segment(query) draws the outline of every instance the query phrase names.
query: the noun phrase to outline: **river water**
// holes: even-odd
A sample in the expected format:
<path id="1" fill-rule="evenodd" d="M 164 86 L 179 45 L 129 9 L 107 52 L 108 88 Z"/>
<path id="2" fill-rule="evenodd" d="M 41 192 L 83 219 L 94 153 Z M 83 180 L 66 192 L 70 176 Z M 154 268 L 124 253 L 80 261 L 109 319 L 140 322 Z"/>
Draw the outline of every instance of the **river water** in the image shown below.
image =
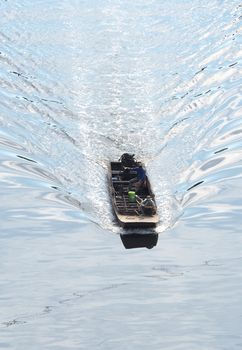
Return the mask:
<path id="1" fill-rule="evenodd" d="M 37 0 L 5 1 L 0 2 L 1 17 L 0 36 L 0 194 L 1 198 L 0 251 L 0 349 L 33 350 L 41 349 L 170 350 L 230 350 L 242 348 L 242 267 L 242 206 L 241 193 L 242 179 L 241 36 L 242 3 L 236 0 L 212 0 L 206 3 L 200 0 L 97 1 L 93 0 Z M 159 235 L 155 248 L 125 249 L 120 237 L 125 233 L 115 223 L 107 191 L 107 168 L 110 160 L 118 159 L 123 152 L 132 152 L 145 162 L 154 190 L 161 220 L 153 235 Z"/>

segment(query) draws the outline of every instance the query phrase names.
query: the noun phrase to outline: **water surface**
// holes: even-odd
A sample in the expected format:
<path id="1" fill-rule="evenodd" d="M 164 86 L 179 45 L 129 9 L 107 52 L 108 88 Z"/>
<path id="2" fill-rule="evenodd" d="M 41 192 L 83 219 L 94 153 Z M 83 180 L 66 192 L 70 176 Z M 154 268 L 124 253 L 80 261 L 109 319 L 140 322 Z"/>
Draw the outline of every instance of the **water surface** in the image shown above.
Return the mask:
<path id="1" fill-rule="evenodd" d="M 0 53 L 0 185 L 1 205 L 0 349 L 113 349 L 221 350 L 242 349 L 241 327 L 242 323 L 241 296 L 242 272 L 241 165 L 241 26 L 242 6 L 239 1 L 211 1 L 205 6 L 202 1 L 127 1 L 25 0 L 1 2 Z M 161 221 L 156 230 L 158 242 L 154 248 L 125 249 L 119 235 L 124 233 L 115 223 L 107 191 L 107 169 L 109 161 L 129 151 L 145 162 L 155 193 Z"/>

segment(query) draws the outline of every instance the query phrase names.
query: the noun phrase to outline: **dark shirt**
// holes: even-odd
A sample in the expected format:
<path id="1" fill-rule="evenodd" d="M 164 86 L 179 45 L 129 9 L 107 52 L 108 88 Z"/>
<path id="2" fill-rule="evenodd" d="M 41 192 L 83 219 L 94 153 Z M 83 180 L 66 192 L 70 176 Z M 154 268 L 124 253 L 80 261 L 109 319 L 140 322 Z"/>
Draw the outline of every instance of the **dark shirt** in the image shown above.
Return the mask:
<path id="1" fill-rule="evenodd" d="M 137 176 L 138 180 L 143 181 L 145 181 L 146 175 L 146 174 L 145 170 L 141 167 L 137 167 L 134 169 L 137 173 Z"/>

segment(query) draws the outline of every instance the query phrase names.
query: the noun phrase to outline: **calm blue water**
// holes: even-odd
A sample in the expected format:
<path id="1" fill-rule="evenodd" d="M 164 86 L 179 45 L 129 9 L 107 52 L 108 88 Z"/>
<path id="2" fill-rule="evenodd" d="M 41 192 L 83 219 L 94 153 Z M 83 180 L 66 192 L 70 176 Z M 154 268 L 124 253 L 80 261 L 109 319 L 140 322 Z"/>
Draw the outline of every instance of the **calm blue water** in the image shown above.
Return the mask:
<path id="1" fill-rule="evenodd" d="M 200 0 L 140 1 L 23 0 L 19 1 L 1 1 L 0 52 L 0 265 L 0 349 L 33 350 L 43 349 L 168 350 L 233 350 L 242 348 L 242 309 L 241 305 L 242 267 L 242 207 L 241 192 L 242 180 L 241 55 L 242 5 L 240 1 L 213 0 L 206 3 Z M 109 162 L 128 150 L 145 162 L 155 192 L 161 221 L 156 230 L 158 242 L 154 248 L 125 249 L 120 238 L 123 231 L 115 224 L 107 191 L 107 167 Z"/>

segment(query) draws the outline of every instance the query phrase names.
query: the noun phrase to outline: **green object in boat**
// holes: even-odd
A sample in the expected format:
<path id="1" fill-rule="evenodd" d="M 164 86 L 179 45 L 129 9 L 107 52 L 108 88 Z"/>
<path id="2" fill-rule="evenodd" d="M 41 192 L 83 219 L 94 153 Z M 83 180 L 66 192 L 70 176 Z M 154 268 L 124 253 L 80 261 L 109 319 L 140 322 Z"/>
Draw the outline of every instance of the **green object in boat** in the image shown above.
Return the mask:
<path id="1" fill-rule="evenodd" d="M 136 193 L 133 191 L 129 191 L 128 194 L 129 202 L 135 202 L 136 200 Z"/>

